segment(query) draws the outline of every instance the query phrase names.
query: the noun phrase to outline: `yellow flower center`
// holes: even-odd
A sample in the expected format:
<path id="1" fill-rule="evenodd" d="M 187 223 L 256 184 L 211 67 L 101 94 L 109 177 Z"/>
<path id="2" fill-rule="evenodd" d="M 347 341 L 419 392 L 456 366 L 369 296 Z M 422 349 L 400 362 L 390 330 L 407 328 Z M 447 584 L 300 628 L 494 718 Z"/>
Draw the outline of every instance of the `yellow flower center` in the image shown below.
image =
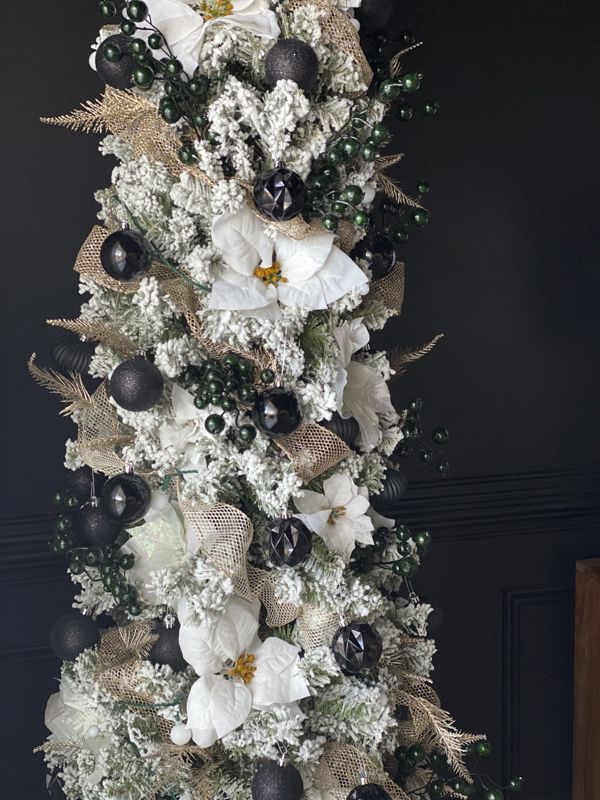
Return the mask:
<path id="1" fill-rule="evenodd" d="M 256 670 L 256 666 L 254 666 L 255 657 L 253 654 L 243 653 L 236 661 L 234 667 L 228 670 L 228 674 L 233 677 L 241 678 L 245 684 L 249 684 L 254 676 Z"/>
<path id="2" fill-rule="evenodd" d="M 327 521 L 328 525 L 335 525 L 337 519 L 341 517 L 345 516 L 346 512 L 345 506 L 337 506 L 332 509 Z"/>
<path id="3" fill-rule="evenodd" d="M 269 267 L 256 267 L 254 271 L 254 275 L 263 281 L 267 286 L 272 285 L 277 286 L 280 282 L 287 283 L 287 278 L 281 275 L 281 265 L 276 261 Z"/>
<path id="4" fill-rule="evenodd" d="M 231 0 L 200 0 L 198 7 L 201 14 L 206 18 L 211 19 L 231 15 L 234 9 Z"/>

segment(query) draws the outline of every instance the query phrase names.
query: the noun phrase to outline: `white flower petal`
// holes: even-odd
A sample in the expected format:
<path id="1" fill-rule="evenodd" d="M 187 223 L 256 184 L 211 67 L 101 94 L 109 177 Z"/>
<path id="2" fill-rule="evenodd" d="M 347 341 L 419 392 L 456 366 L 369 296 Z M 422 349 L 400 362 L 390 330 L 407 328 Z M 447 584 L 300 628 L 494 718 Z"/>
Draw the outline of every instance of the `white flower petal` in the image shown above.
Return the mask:
<path id="1" fill-rule="evenodd" d="M 259 602 L 252 603 L 235 596 L 228 601 L 224 612 L 220 614 L 213 635 L 213 644 L 224 657 L 234 661 L 241 655 L 247 652 L 258 630 L 259 624 Z"/>
<path id="2" fill-rule="evenodd" d="M 215 651 L 212 645 L 212 630 L 209 625 L 199 626 L 185 624 L 185 612 L 182 613 L 182 603 L 177 610 L 181 625 L 179 633 L 179 643 L 185 661 L 192 666 L 197 674 L 202 676 L 217 672 L 222 668 L 224 659 L 221 653 Z"/>
<path id="3" fill-rule="evenodd" d="M 323 491 L 327 499 L 330 508 L 334 508 L 340 506 L 346 506 L 357 493 L 356 486 L 350 477 L 344 473 L 338 473 L 323 481 Z"/>
<path id="4" fill-rule="evenodd" d="M 160 30 L 173 53 L 181 62 L 185 71 L 191 76 L 198 65 L 202 41 L 205 31 L 205 25 L 202 16 L 182 0 L 147 0 L 147 2 L 153 25 Z M 140 35 L 144 36 L 144 32 L 140 30 Z"/>
<path id="5" fill-rule="evenodd" d="M 368 499 L 362 496 L 357 495 L 348 502 L 345 507 L 346 509 L 346 514 L 348 518 L 352 519 L 365 515 L 370 504 Z"/>
<path id="6" fill-rule="evenodd" d="M 252 708 L 252 693 L 244 684 L 234 680 L 227 680 L 221 676 L 214 684 L 210 696 L 210 715 L 218 738 L 221 738 L 242 724 L 247 718 Z"/>
<path id="7" fill-rule="evenodd" d="M 278 38 L 280 34 L 280 29 L 275 15 L 271 10 L 267 10 L 260 13 L 247 13 L 241 12 L 221 17 L 218 17 L 208 22 L 207 25 L 223 23 L 235 25 L 250 31 L 256 35 L 268 38 Z"/>
<path id="8" fill-rule="evenodd" d="M 369 288 L 367 277 L 357 265 L 342 251 L 334 246 L 326 262 L 318 274 L 327 303 L 332 303 L 355 289 L 359 289 L 361 294 L 366 294 Z"/>
<path id="9" fill-rule="evenodd" d="M 306 280 L 300 285 L 289 283 L 280 283 L 278 289 L 279 300 L 282 304 L 292 308 L 305 308 L 313 310 L 327 309 L 327 301 L 321 283 L 316 276 Z"/>
<path id="10" fill-rule="evenodd" d="M 212 290 L 208 300 L 208 307 L 212 309 L 225 310 L 235 310 L 252 311 L 267 308 L 277 300 L 277 289 L 273 286 L 268 286 L 259 278 L 252 276 L 243 276 L 231 270 L 227 270 L 213 283 Z"/>
<path id="11" fill-rule="evenodd" d="M 247 206 L 243 207 L 234 213 L 223 214 L 213 222 L 212 231 L 212 239 L 215 246 L 221 250 L 224 259 L 233 272 L 252 277 L 255 268 L 261 264 L 271 266 L 273 259 L 273 241 L 265 234 L 265 225 Z"/>
<path id="12" fill-rule="evenodd" d="M 299 519 L 310 529 L 315 532 L 321 534 L 323 530 L 327 528 L 329 519 L 331 512 L 331 508 L 324 511 L 308 514 L 301 513 L 294 515 Z"/>
<path id="13" fill-rule="evenodd" d="M 314 276 L 325 264 L 331 252 L 333 246 L 334 234 L 320 233 L 307 236 L 302 239 L 294 239 L 279 233 L 275 242 L 275 248 L 276 258 L 281 267 L 282 275 L 287 278 L 288 282 L 297 287 L 301 287 L 305 281 Z"/>
<path id="14" fill-rule="evenodd" d="M 294 502 L 297 509 L 301 512 L 309 514 L 318 511 L 326 510 L 331 508 L 326 497 L 321 493 L 308 490 L 303 490 L 302 494 L 294 497 Z"/>
<path id="15" fill-rule="evenodd" d="M 255 653 L 255 662 L 256 672 L 249 686 L 253 699 L 253 707 L 266 707 L 273 704 L 286 704 L 309 696 L 309 689 L 298 667 L 298 647 L 287 643 L 277 637 L 273 636 L 266 639 Z"/>
<path id="16" fill-rule="evenodd" d="M 191 729 L 194 742 L 201 747 L 210 747 L 217 740 L 217 734 L 212 719 L 210 707 L 210 700 L 212 689 L 217 682 L 223 680 L 222 676 L 208 675 L 198 679 L 191 687 L 187 702 L 187 727 Z"/>

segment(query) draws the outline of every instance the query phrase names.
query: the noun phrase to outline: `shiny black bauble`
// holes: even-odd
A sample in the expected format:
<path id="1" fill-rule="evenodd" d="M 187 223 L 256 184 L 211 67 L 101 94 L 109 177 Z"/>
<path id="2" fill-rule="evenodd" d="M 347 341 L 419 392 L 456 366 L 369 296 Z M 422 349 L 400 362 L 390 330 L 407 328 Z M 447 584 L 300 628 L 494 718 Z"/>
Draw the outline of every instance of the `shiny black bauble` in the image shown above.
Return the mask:
<path id="1" fill-rule="evenodd" d="M 251 792 L 253 800 L 301 800 L 303 793 L 303 782 L 300 774 L 296 768 L 289 764 L 280 765 L 277 761 L 271 760 L 262 763 L 257 769 L 253 777 L 251 785 Z"/>
<path id="2" fill-rule="evenodd" d="M 65 372 L 86 373 L 95 350 L 96 344 L 89 340 L 84 341 L 78 336 L 67 331 L 51 345 L 51 357 L 59 371 Z"/>
<path id="3" fill-rule="evenodd" d="M 393 0 L 362 0 L 360 7 L 356 9 L 355 14 L 361 25 L 361 27 L 368 31 L 383 30 L 388 26 L 392 19 L 394 11 L 394 4 Z"/>
<path id="4" fill-rule="evenodd" d="M 302 521 L 294 517 L 275 519 L 270 527 L 267 539 L 267 547 L 270 560 L 278 566 L 294 567 L 304 562 L 310 554 L 312 549 L 312 533 Z"/>
<path id="5" fill-rule="evenodd" d="M 95 472 L 88 466 L 83 466 L 67 473 L 66 482 L 66 488 L 68 495 L 77 499 L 81 505 L 90 500 L 93 494 L 98 495 L 106 479 L 104 474 Z"/>
<path id="6" fill-rule="evenodd" d="M 100 259 L 102 266 L 109 276 L 118 281 L 128 282 L 141 279 L 149 270 L 152 262 L 152 249 L 150 243 L 140 233 L 127 229 L 122 229 L 107 236 L 101 246 Z"/>
<path id="7" fill-rule="evenodd" d="M 180 627 L 178 622 L 168 629 L 162 622 L 156 624 L 153 633 L 157 634 L 159 638 L 152 647 L 148 655 L 148 660 L 156 665 L 167 665 L 177 672 L 184 670 L 188 665 L 184 658 L 179 643 L 179 631 Z"/>
<path id="8" fill-rule="evenodd" d="M 133 85 L 133 73 L 137 65 L 131 50 L 133 38 L 122 34 L 116 34 L 103 40 L 98 47 L 95 58 L 95 64 L 98 75 L 108 85 L 118 89 L 131 89 Z M 120 58 L 115 61 L 108 60 L 105 55 L 105 49 L 106 45 L 116 45 L 120 51 Z"/>
<path id="9" fill-rule="evenodd" d="M 347 800 L 391 800 L 390 796 L 384 788 L 378 784 L 371 783 L 357 785 L 347 796 Z"/>
<path id="10" fill-rule="evenodd" d="M 109 517 L 99 508 L 92 505 L 86 505 L 78 511 L 73 520 L 73 534 L 75 542 L 86 547 L 97 547 L 114 544 L 122 530 L 120 523 Z"/>
<path id="11" fill-rule="evenodd" d="M 128 411 L 139 412 L 148 410 L 160 401 L 164 386 L 164 380 L 160 371 L 152 362 L 139 355 L 120 364 L 113 372 L 108 383 L 109 393 L 118 405 Z"/>
<path id="12" fill-rule="evenodd" d="M 318 423 L 320 425 L 336 435 L 350 447 L 353 447 L 358 437 L 360 430 L 358 423 L 353 417 L 344 418 L 336 412 L 330 420 L 323 420 Z"/>
<path id="13" fill-rule="evenodd" d="M 100 640 L 100 633 L 97 624 L 91 617 L 72 610 L 60 617 L 53 626 L 50 635 L 50 641 L 52 649 L 57 657 L 64 661 L 72 661 L 85 650 L 98 644 Z"/>
<path id="14" fill-rule="evenodd" d="M 355 675 L 376 665 L 382 655 L 382 642 L 378 633 L 368 623 L 352 622 L 338 629 L 333 638 L 332 649 L 335 658 L 343 673 L 350 675 Z"/>
<path id="15" fill-rule="evenodd" d="M 137 475 L 126 473 L 122 473 L 109 479 L 104 485 L 100 494 L 100 508 L 107 516 L 123 525 L 131 524 L 142 519 L 150 507 L 151 497 L 151 489 L 143 478 Z"/>
<path id="16" fill-rule="evenodd" d="M 405 475 L 392 468 L 388 468 L 383 483 L 383 488 L 380 493 L 371 495 L 369 499 L 372 507 L 379 513 L 385 515 L 394 510 L 406 493 L 408 489 L 408 481 Z"/>
<path id="17" fill-rule="evenodd" d="M 257 428 L 266 436 L 274 438 L 290 434 L 298 428 L 301 422 L 302 414 L 297 398 L 292 392 L 283 388 L 274 388 L 260 394 L 255 402 L 252 412 L 252 419 Z"/>
<path id="18" fill-rule="evenodd" d="M 377 280 L 383 278 L 391 272 L 396 262 L 397 257 L 393 242 L 386 235 L 379 233 L 371 233 L 358 242 L 349 255 L 353 260 L 357 261 L 361 260 L 366 262 L 372 274 L 372 279 Z"/>
<path id="19" fill-rule="evenodd" d="M 307 90 L 314 88 L 318 77 L 319 63 L 313 47 L 298 39 L 279 39 L 268 52 L 265 61 L 265 76 L 267 84 L 274 87 L 279 80 L 290 80 L 295 82 L 300 89 Z"/>
<path id="20" fill-rule="evenodd" d="M 253 198 L 256 206 L 262 215 L 269 219 L 279 222 L 291 219 L 301 213 L 305 204 L 306 188 L 303 180 L 297 173 L 283 166 L 281 166 L 260 176 L 253 187 Z"/>

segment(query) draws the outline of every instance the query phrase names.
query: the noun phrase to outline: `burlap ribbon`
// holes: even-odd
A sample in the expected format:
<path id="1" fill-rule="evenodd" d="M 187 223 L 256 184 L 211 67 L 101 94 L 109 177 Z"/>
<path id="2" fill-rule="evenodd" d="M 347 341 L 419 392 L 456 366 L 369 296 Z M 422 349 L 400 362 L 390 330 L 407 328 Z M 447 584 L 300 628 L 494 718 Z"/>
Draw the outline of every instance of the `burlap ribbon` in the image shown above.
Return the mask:
<path id="1" fill-rule="evenodd" d="M 393 315 L 399 315 L 403 304 L 405 289 L 405 266 L 403 262 L 397 262 L 392 271 L 384 277 L 371 282 L 369 294 L 367 299 L 379 300 L 391 311 Z"/>
<path id="2" fill-rule="evenodd" d="M 294 433 L 274 440 L 280 448 L 289 457 L 295 472 L 299 475 L 303 483 L 307 483 L 352 454 L 350 448 L 335 434 L 315 423 L 302 424 Z"/>
<path id="3" fill-rule="evenodd" d="M 361 776 L 366 775 L 367 781 L 382 786 L 393 800 L 409 800 L 408 796 L 390 777 L 384 769 L 363 752 L 352 745 L 335 742 L 328 742 L 315 772 L 314 781 L 316 787 L 336 800 L 345 800 L 352 789 L 361 783 Z"/>
<path id="4" fill-rule="evenodd" d="M 124 432 L 124 428 L 118 419 L 116 410 L 109 401 L 105 383 L 102 383 L 92 395 L 92 403 L 81 411 L 78 423 L 78 436 L 77 441 L 79 453 L 84 462 L 94 470 L 109 475 L 116 474 L 123 471 L 125 464 L 122 458 L 117 454 L 116 449 L 130 443 L 133 435 Z"/>
<path id="5" fill-rule="evenodd" d="M 90 322 L 83 319 L 68 320 L 64 319 L 46 320 L 48 325 L 70 331 L 86 339 L 98 342 L 110 348 L 121 357 L 126 359 L 134 356 L 137 351 L 135 343 L 117 328 L 101 321 Z"/>
<path id="6" fill-rule="evenodd" d="M 309 651 L 321 646 L 330 646 L 335 633 L 340 626 L 340 619 L 339 612 L 317 605 L 304 602 L 297 620 L 297 629 L 300 642 L 304 650 Z"/>

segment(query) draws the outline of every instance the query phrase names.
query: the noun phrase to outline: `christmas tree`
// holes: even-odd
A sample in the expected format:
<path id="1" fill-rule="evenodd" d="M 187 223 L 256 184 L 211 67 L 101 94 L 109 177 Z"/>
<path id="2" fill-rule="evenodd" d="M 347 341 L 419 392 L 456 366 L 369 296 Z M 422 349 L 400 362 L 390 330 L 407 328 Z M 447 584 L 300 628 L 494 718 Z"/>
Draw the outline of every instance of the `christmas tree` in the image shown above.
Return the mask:
<path id="1" fill-rule="evenodd" d="M 79 318 L 48 321 L 64 333 L 53 346 L 53 368 L 28 363 L 33 377 L 61 397 L 78 433 L 66 446 L 66 483 L 55 497 L 53 551 L 64 554 L 77 592 L 72 609 L 57 621 L 50 640 L 62 663 L 60 690 L 47 701 L 45 754 L 52 796 L 81 800 L 364 800 L 474 796 L 498 800 L 503 794 L 486 779 L 471 777 L 464 756 L 489 752 L 486 739 L 459 732 L 430 685 L 434 644 L 426 632 L 431 606 L 420 602 L 411 584 L 430 539 L 402 524 L 400 506 L 408 482 L 398 467 L 399 455 L 416 449 L 429 462 L 449 437 L 441 427 L 425 447 L 419 425 L 420 401 L 394 409 L 387 383 L 432 347 L 400 348 L 390 356 L 369 349 L 370 336 L 401 310 L 405 271 L 396 251 L 411 224 L 426 224 L 425 181 L 411 199 L 387 172 L 402 158 L 391 150 L 385 115 L 411 116 L 405 95 L 418 89 L 423 75 L 404 66 L 417 45 L 409 33 L 382 33 L 392 22 L 393 0 L 133 0 L 122 5 L 100 0 L 104 24 L 89 62 L 105 85 L 100 98 L 46 122 L 102 135 L 101 153 L 118 159 L 109 188 L 98 191 L 99 217 L 74 262 L 84 301 Z M 425 115 L 436 113 L 436 103 L 424 103 Z"/>

